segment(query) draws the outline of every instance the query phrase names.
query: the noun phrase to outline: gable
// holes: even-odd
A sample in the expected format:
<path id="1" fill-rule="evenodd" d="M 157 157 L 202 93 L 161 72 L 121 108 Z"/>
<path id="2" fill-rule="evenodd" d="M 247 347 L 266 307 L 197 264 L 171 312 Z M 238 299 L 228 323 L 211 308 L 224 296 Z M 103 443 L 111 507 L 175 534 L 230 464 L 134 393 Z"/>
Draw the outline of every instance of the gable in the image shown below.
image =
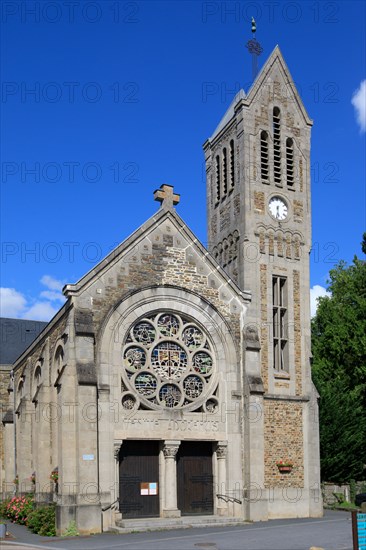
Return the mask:
<path id="1" fill-rule="evenodd" d="M 92 312 L 94 324 L 100 325 L 108 313 L 129 294 L 145 288 L 168 286 L 182 288 L 199 295 L 205 300 L 213 304 L 226 318 L 242 314 L 250 300 L 250 294 L 239 289 L 188 228 L 174 211 L 161 209 L 148 221 L 104 260 L 75 285 L 67 285 L 64 291 L 67 296 L 71 296 L 74 306 L 78 310 L 88 310 Z"/>

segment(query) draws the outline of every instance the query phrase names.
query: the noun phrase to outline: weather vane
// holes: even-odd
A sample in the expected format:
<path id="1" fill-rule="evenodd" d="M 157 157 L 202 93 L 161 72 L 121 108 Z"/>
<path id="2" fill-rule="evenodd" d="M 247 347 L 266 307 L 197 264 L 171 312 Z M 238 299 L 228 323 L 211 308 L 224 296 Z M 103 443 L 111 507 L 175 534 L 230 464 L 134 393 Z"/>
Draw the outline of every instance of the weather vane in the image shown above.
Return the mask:
<path id="1" fill-rule="evenodd" d="M 262 47 L 255 37 L 256 29 L 256 23 L 254 17 L 252 17 L 251 24 L 251 29 L 253 38 L 247 42 L 246 46 L 248 50 L 252 55 L 252 77 L 254 82 L 258 72 L 258 57 L 263 51 Z"/>

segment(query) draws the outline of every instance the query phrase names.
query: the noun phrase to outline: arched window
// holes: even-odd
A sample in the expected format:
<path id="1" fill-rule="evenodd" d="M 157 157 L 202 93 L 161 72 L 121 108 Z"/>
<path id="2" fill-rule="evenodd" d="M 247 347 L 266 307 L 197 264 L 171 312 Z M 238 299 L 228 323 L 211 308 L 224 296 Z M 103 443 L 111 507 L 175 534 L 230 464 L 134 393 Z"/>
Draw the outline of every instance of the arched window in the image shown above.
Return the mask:
<path id="1" fill-rule="evenodd" d="M 235 185 L 235 163 L 234 154 L 235 156 L 234 147 L 234 140 L 230 140 L 230 150 L 229 148 L 230 155 L 230 189 L 233 189 Z"/>
<path id="2" fill-rule="evenodd" d="M 222 264 L 223 260 L 223 253 L 222 242 L 218 243 L 218 255 L 217 259 L 219 264 Z"/>
<path id="3" fill-rule="evenodd" d="M 223 242 L 223 255 L 222 266 L 225 267 L 228 263 L 228 257 L 229 247 L 227 239 L 224 239 Z"/>
<path id="4" fill-rule="evenodd" d="M 227 195 L 228 181 L 227 175 L 228 177 L 227 162 L 227 149 L 225 148 L 223 148 L 223 196 Z"/>
<path id="5" fill-rule="evenodd" d="M 220 162 L 220 158 L 218 154 L 216 157 L 216 200 L 219 201 L 220 201 L 221 195 L 221 177 Z"/>
<path id="6" fill-rule="evenodd" d="M 268 151 L 268 134 L 265 130 L 261 132 L 260 143 L 260 147 L 261 169 L 261 177 L 262 181 L 268 183 L 269 174 L 268 169 L 269 156 Z"/>
<path id="7" fill-rule="evenodd" d="M 18 410 L 23 398 L 25 397 L 25 377 L 23 373 L 20 377 L 17 388 L 16 399 L 16 410 L 18 413 Z"/>
<path id="8" fill-rule="evenodd" d="M 234 261 L 237 258 L 238 254 L 239 232 L 238 234 L 238 232 L 236 229 L 233 234 L 233 251 L 232 256 Z"/>
<path id="9" fill-rule="evenodd" d="M 64 361 L 64 351 L 62 347 L 63 346 L 59 346 L 55 354 L 55 359 L 54 361 L 57 371 L 61 371 Z"/>
<path id="10" fill-rule="evenodd" d="M 24 379 L 23 375 L 22 375 L 19 382 L 18 387 L 18 397 L 20 400 L 23 396 L 24 397 L 25 392 Z"/>
<path id="11" fill-rule="evenodd" d="M 42 376 L 42 372 L 41 367 L 42 366 L 38 365 L 37 366 L 34 373 L 34 380 L 35 388 L 36 388 L 40 385 Z"/>
<path id="12" fill-rule="evenodd" d="M 287 328 L 287 279 L 284 277 L 275 275 L 272 279 L 273 320 L 273 364 L 274 370 L 279 372 L 288 371 L 288 351 Z"/>
<path id="13" fill-rule="evenodd" d="M 286 169 L 287 185 L 291 188 L 294 184 L 294 152 L 293 141 L 291 138 L 287 138 L 286 143 Z"/>
<path id="14" fill-rule="evenodd" d="M 273 112 L 273 147 L 274 175 L 274 182 L 279 185 L 281 184 L 281 146 L 280 123 L 280 110 L 278 107 L 274 107 Z"/>
<path id="15" fill-rule="evenodd" d="M 127 389 L 122 396 L 122 406 L 127 409 L 135 407 L 140 402 L 143 409 L 157 410 L 187 407 L 192 409 L 203 403 L 206 408 L 212 402 L 212 383 L 215 370 L 215 358 L 208 331 L 195 322 L 176 312 L 157 312 L 137 321 L 129 329 L 122 348 L 122 367 L 121 371 L 123 383 Z"/>

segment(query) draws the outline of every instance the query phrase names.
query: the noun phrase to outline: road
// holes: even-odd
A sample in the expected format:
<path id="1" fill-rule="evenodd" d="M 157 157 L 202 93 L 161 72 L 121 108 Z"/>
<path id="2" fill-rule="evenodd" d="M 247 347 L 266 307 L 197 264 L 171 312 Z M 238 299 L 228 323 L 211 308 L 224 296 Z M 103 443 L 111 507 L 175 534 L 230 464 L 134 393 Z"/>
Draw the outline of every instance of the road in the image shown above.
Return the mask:
<path id="1" fill-rule="evenodd" d="M 37 537 L 39 540 L 17 534 L 14 543 L 26 542 L 36 544 L 35 548 L 47 548 L 69 550 L 308 550 L 313 546 L 320 547 L 326 550 L 352 550 L 351 516 L 348 512 L 326 511 L 323 518 L 311 519 L 276 520 L 240 526 L 216 528 L 196 528 L 117 535 L 113 534 L 107 534 L 69 539 L 57 539 Z M 10 547 L 7 543 L 0 543 L 0 548 Z"/>

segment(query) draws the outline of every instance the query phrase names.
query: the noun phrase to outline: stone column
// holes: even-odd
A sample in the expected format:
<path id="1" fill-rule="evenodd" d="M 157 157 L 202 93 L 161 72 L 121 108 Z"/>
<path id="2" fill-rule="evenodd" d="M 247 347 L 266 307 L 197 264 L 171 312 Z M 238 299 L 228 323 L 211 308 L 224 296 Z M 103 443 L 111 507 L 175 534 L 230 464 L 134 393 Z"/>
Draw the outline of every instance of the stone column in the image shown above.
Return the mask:
<path id="1" fill-rule="evenodd" d="M 114 492 L 111 493 L 112 502 L 116 501 L 119 497 L 119 455 L 121 446 L 124 440 L 120 439 L 118 440 L 114 440 L 114 444 L 113 451 L 115 464 L 114 485 Z M 119 505 L 120 504 L 116 503 L 113 508 L 115 513 L 115 520 L 121 519 L 122 515 L 119 510 Z"/>
<path id="2" fill-rule="evenodd" d="M 119 455 L 121 446 L 123 442 L 123 440 L 114 440 L 114 449 L 113 449 L 115 464 L 115 468 L 114 489 L 114 496 L 113 500 L 115 500 L 120 497 L 119 496 Z"/>
<path id="3" fill-rule="evenodd" d="M 227 441 L 219 441 L 217 445 L 216 451 L 217 461 L 217 480 L 218 494 L 225 496 L 227 495 L 227 471 L 226 467 L 227 449 Z M 217 509 L 217 514 L 222 516 L 227 515 L 227 502 L 222 498 L 218 498 Z"/>
<path id="4" fill-rule="evenodd" d="M 176 455 L 181 441 L 172 441 L 166 440 L 164 444 L 163 452 L 165 460 L 165 488 L 163 516 L 166 517 L 180 517 L 181 513 L 177 506 L 177 480 Z"/>

